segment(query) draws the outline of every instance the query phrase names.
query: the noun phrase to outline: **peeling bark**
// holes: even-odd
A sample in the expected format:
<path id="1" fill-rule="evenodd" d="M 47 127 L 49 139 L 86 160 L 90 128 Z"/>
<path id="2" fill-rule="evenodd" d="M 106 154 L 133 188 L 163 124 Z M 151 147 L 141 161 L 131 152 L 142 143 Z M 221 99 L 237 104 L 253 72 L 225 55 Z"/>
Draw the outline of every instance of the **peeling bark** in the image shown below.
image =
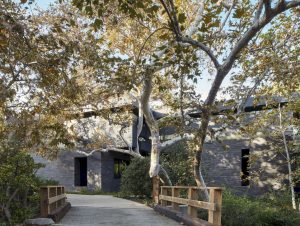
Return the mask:
<path id="1" fill-rule="evenodd" d="M 160 170 L 159 160 L 160 152 L 159 128 L 158 124 L 154 118 L 151 110 L 149 104 L 151 94 L 153 87 L 152 81 L 153 77 L 153 71 L 149 69 L 148 69 L 146 74 L 145 75 L 142 94 L 141 99 L 142 109 L 148 126 L 151 132 L 151 137 L 152 147 L 150 161 L 150 167 L 149 174 L 151 178 L 158 175 Z"/>
<path id="2" fill-rule="evenodd" d="M 136 144 L 136 151 L 139 155 L 140 153 L 139 148 L 139 144 L 138 139 L 142 131 L 143 125 L 143 113 L 141 100 L 137 99 L 138 103 L 138 121 L 137 130 L 136 141 L 137 139 Z"/>
<path id="3" fill-rule="evenodd" d="M 201 185 L 204 189 L 204 191 L 203 189 L 206 201 L 209 201 L 209 193 L 205 182 L 201 172 L 201 166 L 199 169 L 199 174 Z"/>

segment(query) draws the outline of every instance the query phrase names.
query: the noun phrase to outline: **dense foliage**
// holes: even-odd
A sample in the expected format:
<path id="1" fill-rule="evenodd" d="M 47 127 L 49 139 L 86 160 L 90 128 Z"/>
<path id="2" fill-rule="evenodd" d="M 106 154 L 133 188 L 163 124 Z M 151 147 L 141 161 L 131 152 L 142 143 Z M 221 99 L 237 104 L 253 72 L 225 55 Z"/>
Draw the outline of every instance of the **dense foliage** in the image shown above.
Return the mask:
<path id="1" fill-rule="evenodd" d="M 120 192 L 121 196 L 128 196 L 132 195 L 137 196 L 145 196 L 150 197 L 151 195 L 152 187 L 152 183 L 148 173 L 150 165 L 150 163 L 149 158 L 133 158 L 129 166 L 124 170 L 121 179 L 121 187 Z"/>
<path id="2" fill-rule="evenodd" d="M 190 163 L 191 159 L 189 158 L 188 147 L 185 141 L 179 141 L 163 149 L 161 155 L 161 165 L 165 168 L 168 173 L 171 180 L 174 185 L 195 185 L 195 180 L 194 180 L 192 168 L 192 164 Z"/>
<path id="3" fill-rule="evenodd" d="M 39 195 L 38 191 L 41 181 L 36 177 L 35 173 L 42 165 L 34 163 L 34 160 L 26 153 L 14 150 L 0 150 L 0 217 L 0 221 L 7 221 L 13 223 L 17 223 L 21 222 L 25 219 L 33 216 L 37 213 L 39 206 Z"/>
<path id="4" fill-rule="evenodd" d="M 234 195 L 229 192 L 225 192 L 223 200 L 222 212 L 222 219 L 223 225 L 228 226 L 236 226 L 240 225 L 249 226 L 292 226 L 300 224 L 300 214 L 290 208 L 290 199 L 288 195 L 280 194 L 282 195 L 270 195 L 260 198 L 239 197 Z"/>
<path id="5" fill-rule="evenodd" d="M 222 212 L 222 225 L 227 226 L 241 226 L 239 225 L 248 226 L 294 226 L 300 224 L 300 215 L 295 210 L 291 209 L 290 202 L 290 194 L 286 193 L 279 193 L 275 194 L 269 193 L 264 196 L 255 198 L 247 196 L 239 196 L 235 195 L 226 189 L 223 193 Z M 202 211 L 202 210 L 197 213 L 199 218 L 207 220 L 207 211 Z"/>
<path id="6" fill-rule="evenodd" d="M 190 161 L 187 147 L 186 142 L 182 141 L 173 144 L 163 149 L 161 159 L 161 163 L 168 173 L 171 180 L 173 184 L 184 185 L 194 185 L 195 181 L 194 180 L 191 165 L 186 162 Z M 151 181 L 148 175 L 149 165 L 149 158 L 140 159 L 135 157 L 123 173 L 121 180 L 121 195 L 124 196 L 132 195 L 139 196 L 146 196 L 151 197 L 151 192 L 152 186 Z"/>

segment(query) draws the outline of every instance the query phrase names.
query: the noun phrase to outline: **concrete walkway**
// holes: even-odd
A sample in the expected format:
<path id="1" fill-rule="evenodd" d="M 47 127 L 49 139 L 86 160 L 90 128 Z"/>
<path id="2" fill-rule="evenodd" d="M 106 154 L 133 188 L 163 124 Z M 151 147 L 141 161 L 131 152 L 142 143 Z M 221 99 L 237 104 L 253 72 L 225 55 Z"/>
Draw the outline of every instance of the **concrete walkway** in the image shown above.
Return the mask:
<path id="1" fill-rule="evenodd" d="M 123 199 L 112 197 L 114 196 L 95 195 L 91 196 L 87 195 L 78 195 L 71 194 L 67 195 L 69 202 L 71 202 L 72 208 L 61 221 L 58 225 L 65 225 L 74 226 L 78 225 L 89 226 L 103 225 L 108 226 L 169 226 L 176 226 L 180 225 L 180 224 L 155 212 L 154 210 L 142 204 Z"/>

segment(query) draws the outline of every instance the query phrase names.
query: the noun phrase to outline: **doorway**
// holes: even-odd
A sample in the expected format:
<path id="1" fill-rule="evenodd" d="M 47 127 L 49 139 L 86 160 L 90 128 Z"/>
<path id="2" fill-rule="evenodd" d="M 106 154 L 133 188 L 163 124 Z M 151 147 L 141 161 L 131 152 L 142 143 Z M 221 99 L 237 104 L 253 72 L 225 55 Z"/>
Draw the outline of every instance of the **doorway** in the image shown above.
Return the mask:
<path id="1" fill-rule="evenodd" d="M 74 182 L 75 186 L 87 186 L 87 157 L 77 157 L 74 159 L 75 173 L 75 180 Z"/>

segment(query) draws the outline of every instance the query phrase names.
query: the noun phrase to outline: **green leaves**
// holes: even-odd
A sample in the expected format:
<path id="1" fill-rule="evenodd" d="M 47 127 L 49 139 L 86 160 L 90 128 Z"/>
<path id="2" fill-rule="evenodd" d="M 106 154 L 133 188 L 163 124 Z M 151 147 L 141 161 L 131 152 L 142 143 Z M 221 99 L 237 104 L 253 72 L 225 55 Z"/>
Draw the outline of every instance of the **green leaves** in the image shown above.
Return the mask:
<path id="1" fill-rule="evenodd" d="M 96 18 L 93 24 L 94 29 L 95 27 L 95 30 L 97 30 L 101 28 L 103 24 L 102 20 L 101 20 L 97 18 L 97 20 Z"/>
<path id="2" fill-rule="evenodd" d="M 186 18 L 186 17 L 185 13 L 180 13 L 178 16 L 178 22 L 182 24 L 183 23 L 185 22 Z"/>
<path id="3" fill-rule="evenodd" d="M 233 18 L 235 18 L 239 19 L 243 17 L 245 15 L 246 11 L 244 8 L 238 8 L 234 11 L 233 16 Z"/>

